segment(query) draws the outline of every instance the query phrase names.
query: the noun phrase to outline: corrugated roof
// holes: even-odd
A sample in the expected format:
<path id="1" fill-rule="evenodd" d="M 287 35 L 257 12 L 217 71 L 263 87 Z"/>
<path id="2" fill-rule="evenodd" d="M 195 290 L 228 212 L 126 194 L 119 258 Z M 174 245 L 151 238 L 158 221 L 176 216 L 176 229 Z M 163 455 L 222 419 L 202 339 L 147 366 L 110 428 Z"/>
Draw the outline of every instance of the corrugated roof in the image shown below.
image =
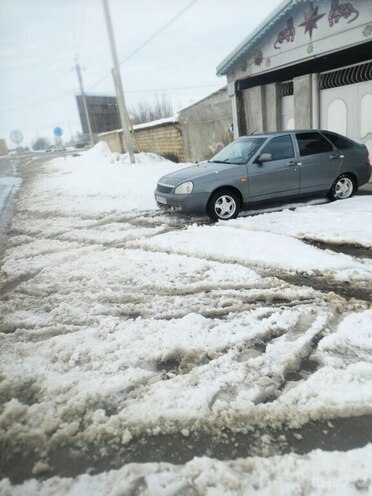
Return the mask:
<path id="1" fill-rule="evenodd" d="M 261 38 L 295 5 L 308 0 L 283 0 L 275 10 L 244 40 L 217 66 L 217 75 L 221 76 L 226 74 L 250 49 L 257 41 Z"/>

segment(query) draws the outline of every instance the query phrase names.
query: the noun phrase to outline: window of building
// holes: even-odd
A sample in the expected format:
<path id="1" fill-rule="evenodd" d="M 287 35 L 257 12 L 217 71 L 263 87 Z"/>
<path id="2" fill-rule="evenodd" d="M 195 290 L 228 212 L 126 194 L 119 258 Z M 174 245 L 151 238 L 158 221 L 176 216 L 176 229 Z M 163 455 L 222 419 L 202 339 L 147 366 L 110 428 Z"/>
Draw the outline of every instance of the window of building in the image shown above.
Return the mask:
<path id="1" fill-rule="evenodd" d="M 301 156 L 305 156 L 327 152 L 329 152 L 333 150 L 332 144 L 319 133 L 313 132 L 311 133 L 296 133 L 296 136 Z"/>
<path id="2" fill-rule="evenodd" d="M 293 147 L 292 140 L 290 135 L 284 135 L 271 139 L 269 143 L 265 146 L 261 153 L 268 153 L 272 155 L 272 160 L 277 160 L 293 158 L 294 156 L 294 152 Z"/>

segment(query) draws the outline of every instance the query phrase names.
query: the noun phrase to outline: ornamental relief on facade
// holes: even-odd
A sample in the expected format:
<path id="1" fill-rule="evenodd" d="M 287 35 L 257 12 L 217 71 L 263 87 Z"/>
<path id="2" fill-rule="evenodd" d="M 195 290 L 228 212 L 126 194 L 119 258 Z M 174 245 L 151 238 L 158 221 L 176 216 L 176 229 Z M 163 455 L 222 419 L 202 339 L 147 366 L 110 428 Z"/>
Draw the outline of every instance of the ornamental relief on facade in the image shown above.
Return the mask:
<path id="1" fill-rule="evenodd" d="M 290 63 L 294 60 L 302 60 L 307 57 L 314 56 L 363 41 L 367 37 L 371 36 L 372 14 L 372 0 L 354 0 L 350 2 L 344 2 L 340 0 L 311 0 L 299 3 L 290 10 L 287 17 L 274 27 L 271 33 L 262 38 L 252 49 L 250 55 L 242 59 L 234 69 L 237 78 L 241 78 Z"/>

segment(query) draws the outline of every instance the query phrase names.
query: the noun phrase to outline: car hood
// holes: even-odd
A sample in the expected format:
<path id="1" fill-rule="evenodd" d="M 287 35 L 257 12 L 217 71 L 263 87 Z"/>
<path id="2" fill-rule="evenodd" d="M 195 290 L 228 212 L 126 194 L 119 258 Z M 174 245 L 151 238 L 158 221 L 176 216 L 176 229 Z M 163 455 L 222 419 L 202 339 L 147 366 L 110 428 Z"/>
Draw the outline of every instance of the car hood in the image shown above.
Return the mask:
<path id="1" fill-rule="evenodd" d="M 202 163 L 176 171 L 172 173 L 166 175 L 160 178 L 158 182 L 164 184 L 171 186 L 177 186 L 182 182 L 190 180 L 192 181 L 198 178 L 215 173 L 236 167 L 236 164 L 222 164 L 216 163 L 202 162 Z"/>

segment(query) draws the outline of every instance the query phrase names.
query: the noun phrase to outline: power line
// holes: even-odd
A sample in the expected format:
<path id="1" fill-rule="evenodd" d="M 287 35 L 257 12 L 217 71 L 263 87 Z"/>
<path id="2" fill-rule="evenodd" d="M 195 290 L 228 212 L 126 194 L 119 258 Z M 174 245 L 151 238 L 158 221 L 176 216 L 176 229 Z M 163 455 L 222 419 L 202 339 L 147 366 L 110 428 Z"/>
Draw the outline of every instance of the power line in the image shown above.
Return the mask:
<path id="1" fill-rule="evenodd" d="M 158 36 L 172 24 L 182 15 L 194 5 L 198 0 L 191 0 L 188 4 L 170 19 L 151 36 L 121 61 L 118 63 L 121 65 L 138 53 L 143 48 L 152 42 L 152 40 Z M 11 112 L 22 109 L 22 108 L 36 106 L 63 98 L 67 96 L 71 96 L 71 92 L 67 92 L 42 101 L 32 103 L 18 107 L 11 108 L 0 110 L 2 112 Z M 158 91 L 172 91 L 190 89 L 196 89 L 204 87 L 210 87 L 214 86 L 217 87 L 217 85 L 205 85 L 203 86 L 198 86 L 174 88 L 146 89 L 148 90 L 126 90 L 126 92 L 136 93 Z M 87 89 L 88 92 L 97 86 L 111 74 L 111 70 L 109 70 L 97 81 Z"/>
<path id="2" fill-rule="evenodd" d="M 152 42 L 152 40 L 158 36 L 172 24 L 182 15 L 194 5 L 198 0 L 192 0 L 188 4 L 170 19 L 162 26 L 152 35 L 134 50 L 130 53 L 122 60 L 118 63 L 121 65 L 138 53 L 140 50 Z M 97 81 L 86 90 L 89 91 L 97 86 L 107 78 L 111 74 L 111 70 L 109 70 Z"/>
<path id="3" fill-rule="evenodd" d="M 156 92 L 163 92 L 176 91 L 183 90 L 196 89 L 217 87 L 221 87 L 221 84 L 211 84 L 211 85 L 189 86 L 180 87 L 166 88 L 154 88 L 150 89 L 134 90 L 126 90 L 126 93 L 135 93 Z"/>
<path id="4" fill-rule="evenodd" d="M 207 88 L 215 88 L 220 87 L 222 85 L 212 84 L 210 85 L 190 86 L 167 88 L 154 88 L 138 90 L 126 90 L 126 93 L 140 93 L 157 92 L 155 91 L 161 92 L 176 91 L 196 89 Z M 0 109 L 0 113 L 10 112 L 26 108 L 45 104 L 46 103 L 67 97 L 68 96 L 73 96 L 73 92 L 68 92 L 63 94 L 41 101 L 31 103 L 17 107 L 5 109 Z"/>
<path id="5" fill-rule="evenodd" d="M 175 15 L 160 28 L 151 36 L 128 55 L 120 62 L 120 66 L 140 51 L 144 47 L 151 43 L 151 41 L 159 35 L 172 24 L 182 15 L 188 10 L 195 4 L 197 0 L 190 0 L 192 1 L 188 4 Z"/>
<path id="6" fill-rule="evenodd" d="M 24 108 L 36 106 L 51 102 L 57 100 L 64 98 L 68 96 L 71 96 L 71 91 L 40 101 L 31 103 L 17 107 L 5 109 L 0 109 L 0 112 L 4 113 L 6 112 L 10 112 L 22 109 Z"/>
<path id="7" fill-rule="evenodd" d="M 111 74 L 111 70 L 109 70 L 97 81 L 86 90 L 89 91 L 96 87 L 97 86 L 103 81 Z"/>

